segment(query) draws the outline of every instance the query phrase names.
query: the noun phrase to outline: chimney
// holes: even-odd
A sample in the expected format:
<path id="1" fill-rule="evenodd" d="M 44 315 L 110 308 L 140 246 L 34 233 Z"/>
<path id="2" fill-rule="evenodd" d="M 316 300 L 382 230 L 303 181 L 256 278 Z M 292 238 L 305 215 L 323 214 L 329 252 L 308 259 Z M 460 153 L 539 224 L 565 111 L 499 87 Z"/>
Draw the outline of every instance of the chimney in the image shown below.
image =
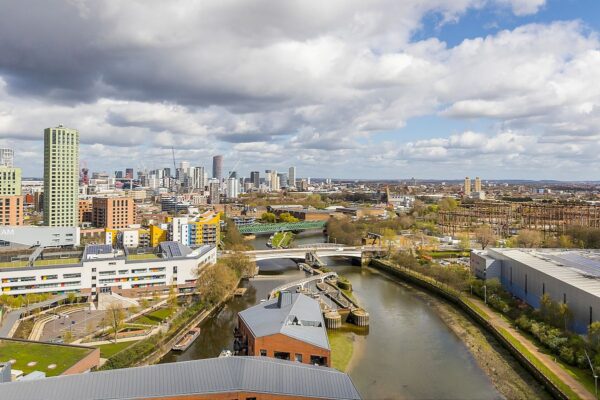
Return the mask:
<path id="1" fill-rule="evenodd" d="M 283 308 L 292 304 L 292 293 L 288 291 L 281 291 L 279 295 L 277 305 L 279 309 Z"/>

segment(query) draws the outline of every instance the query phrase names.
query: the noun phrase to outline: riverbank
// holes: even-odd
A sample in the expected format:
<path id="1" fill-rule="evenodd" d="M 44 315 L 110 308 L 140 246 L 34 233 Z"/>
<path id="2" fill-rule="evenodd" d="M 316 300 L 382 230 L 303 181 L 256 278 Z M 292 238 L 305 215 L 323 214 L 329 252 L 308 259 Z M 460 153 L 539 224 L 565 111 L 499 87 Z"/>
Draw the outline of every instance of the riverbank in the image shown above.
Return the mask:
<path id="1" fill-rule="evenodd" d="M 411 270 L 393 264 L 387 261 L 373 260 L 372 265 L 376 268 L 391 274 L 402 280 L 416 285 L 430 293 L 435 295 L 457 307 L 467 315 L 482 328 L 495 337 L 510 354 L 528 371 L 551 392 L 553 397 L 563 399 L 593 398 L 586 388 L 559 365 L 546 355 L 542 353 L 524 338 L 506 322 L 496 317 L 494 312 L 477 299 L 468 297 L 465 293 L 457 291 L 432 278 Z"/>
<path id="2" fill-rule="evenodd" d="M 449 303 L 405 282 L 398 282 L 413 291 L 416 295 L 427 303 L 439 316 L 446 325 L 465 345 L 479 366 L 489 378 L 496 389 L 508 399 L 552 399 L 551 395 L 546 391 L 542 385 L 532 380 L 532 377 L 497 340 Z"/>

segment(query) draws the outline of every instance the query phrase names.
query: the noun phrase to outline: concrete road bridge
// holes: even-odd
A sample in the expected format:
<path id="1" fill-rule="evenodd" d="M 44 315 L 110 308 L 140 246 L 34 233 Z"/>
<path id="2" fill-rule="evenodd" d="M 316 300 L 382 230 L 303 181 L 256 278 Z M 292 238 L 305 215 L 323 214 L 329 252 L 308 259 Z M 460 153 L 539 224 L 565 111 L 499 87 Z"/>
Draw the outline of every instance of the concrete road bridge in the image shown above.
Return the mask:
<path id="1" fill-rule="evenodd" d="M 257 261 L 279 259 L 306 260 L 307 254 L 312 253 L 318 257 L 350 257 L 359 258 L 363 260 L 372 258 L 373 256 L 377 256 L 387 252 L 386 248 L 371 246 L 347 246 L 331 244 L 327 245 L 322 243 L 311 247 L 302 247 L 286 249 L 278 249 L 258 250 L 246 251 L 243 253 Z"/>
<path id="2" fill-rule="evenodd" d="M 305 289 L 307 285 L 313 282 L 324 282 L 325 280 L 338 277 L 337 273 L 333 272 L 326 273 L 315 275 L 304 279 L 293 281 L 277 287 L 270 292 L 268 298 L 269 299 L 273 298 L 276 294 L 276 293 L 294 288 L 299 289 Z"/>
<path id="3" fill-rule="evenodd" d="M 326 221 L 300 221 L 302 222 L 286 223 L 260 223 L 244 225 L 237 228 L 243 234 L 270 234 L 285 231 L 298 231 L 324 229 Z"/>

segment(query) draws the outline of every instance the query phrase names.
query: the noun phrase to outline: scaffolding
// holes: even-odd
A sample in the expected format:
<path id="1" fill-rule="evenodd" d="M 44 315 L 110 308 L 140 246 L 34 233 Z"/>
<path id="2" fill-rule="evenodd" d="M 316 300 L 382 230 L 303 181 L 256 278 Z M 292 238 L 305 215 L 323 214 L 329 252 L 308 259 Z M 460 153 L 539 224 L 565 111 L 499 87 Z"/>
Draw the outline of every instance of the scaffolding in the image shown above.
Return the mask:
<path id="1" fill-rule="evenodd" d="M 551 203 L 547 204 L 531 203 L 518 203 L 494 201 L 482 201 L 469 204 L 465 204 L 452 211 L 439 211 L 438 223 L 443 233 L 454 235 L 458 232 L 471 231 L 481 225 L 489 225 L 497 235 L 507 236 L 520 229 L 528 229 L 537 230 L 547 233 L 554 233 L 563 234 L 568 227 L 577 226 L 600 228 L 600 206 L 592 205 Z"/>

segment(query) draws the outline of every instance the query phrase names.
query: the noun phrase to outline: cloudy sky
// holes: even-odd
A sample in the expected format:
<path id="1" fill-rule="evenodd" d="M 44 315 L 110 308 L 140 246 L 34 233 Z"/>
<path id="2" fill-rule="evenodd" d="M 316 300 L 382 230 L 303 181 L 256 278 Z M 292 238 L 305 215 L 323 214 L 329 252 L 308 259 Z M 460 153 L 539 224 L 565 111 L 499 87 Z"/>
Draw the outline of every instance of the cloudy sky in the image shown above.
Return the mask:
<path id="1" fill-rule="evenodd" d="M 171 147 L 175 147 L 176 159 L 209 167 L 213 154 L 224 154 L 226 171 L 234 168 L 247 177 L 249 170 L 283 169 L 296 164 L 299 176 L 354 178 L 460 178 L 468 174 L 491 178 L 572 179 L 600 179 L 600 0 L 300 0 L 294 1 L 92 0 L 0 0 L 0 146 L 13 147 L 26 176 L 42 175 L 42 129 L 61 123 L 81 131 L 81 157 L 92 171 L 112 171 L 128 167 L 153 169 L 172 165 Z"/>

